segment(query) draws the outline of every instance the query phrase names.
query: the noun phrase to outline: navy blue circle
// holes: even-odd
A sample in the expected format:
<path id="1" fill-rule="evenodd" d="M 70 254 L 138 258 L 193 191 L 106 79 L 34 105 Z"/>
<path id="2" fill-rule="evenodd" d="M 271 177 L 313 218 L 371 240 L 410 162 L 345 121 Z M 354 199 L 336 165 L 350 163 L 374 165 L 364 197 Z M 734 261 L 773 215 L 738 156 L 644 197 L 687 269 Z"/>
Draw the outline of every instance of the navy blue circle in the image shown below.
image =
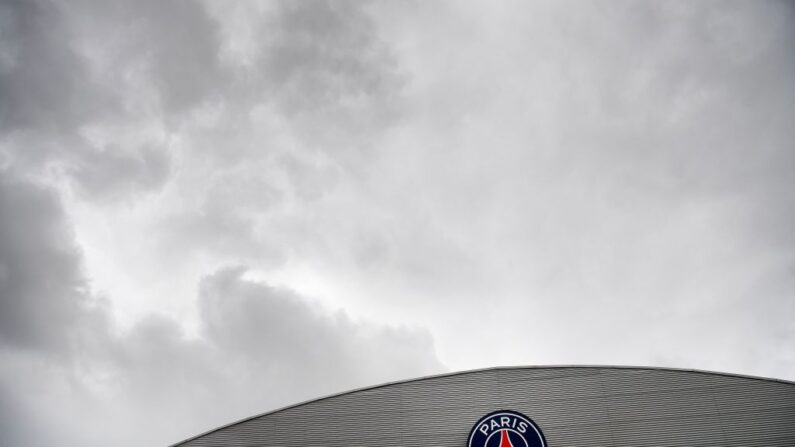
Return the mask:
<path id="1" fill-rule="evenodd" d="M 507 447 L 501 444 L 504 435 L 512 447 L 547 447 L 546 441 L 539 427 L 529 418 L 521 413 L 510 410 L 500 410 L 488 414 L 479 419 L 470 432 L 467 447 Z"/>

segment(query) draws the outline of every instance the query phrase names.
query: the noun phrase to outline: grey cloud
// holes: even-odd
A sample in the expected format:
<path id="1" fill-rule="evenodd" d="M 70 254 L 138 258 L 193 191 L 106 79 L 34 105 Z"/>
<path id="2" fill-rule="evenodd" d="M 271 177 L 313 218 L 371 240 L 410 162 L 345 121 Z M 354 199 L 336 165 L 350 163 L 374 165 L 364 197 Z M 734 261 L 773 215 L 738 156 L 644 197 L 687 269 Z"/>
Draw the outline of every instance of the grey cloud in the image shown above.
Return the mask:
<path id="1" fill-rule="evenodd" d="M 166 119 L 175 117 L 213 96 L 226 81 L 219 57 L 221 44 L 218 26 L 202 3 L 180 0 L 171 2 L 114 0 L 108 2 L 88 0 L 75 2 L 71 7 L 70 22 L 81 29 L 80 42 L 96 58 L 103 69 L 102 75 L 104 79 L 124 88 L 124 100 L 135 99 L 129 97 L 154 92 Z M 108 41 L 104 47 L 97 45 L 104 39 Z"/>
<path id="2" fill-rule="evenodd" d="M 0 96 L 7 99 L 0 149 L 12 170 L 43 176 L 60 173 L 89 201 L 140 199 L 143 192 L 161 189 L 171 179 L 174 146 L 163 141 L 177 141 L 186 154 L 204 152 L 215 158 L 216 165 L 249 164 L 251 159 L 270 160 L 274 171 L 290 171 L 284 183 L 267 185 L 266 189 L 298 200 L 313 199 L 335 183 L 312 176 L 318 171 L 280 166 L 286 152 L 305 151 L 304 159 L 319 158 L 347 169 L 357 169 L 359 161 L 400 114 L 400 92 L 405 79 L 389 46 L 381 40 L 367 5 L 351 2 L 278 2 L 264 9 L 256 5 L 239 5 L 251 30 L 256 49 L 249 64 L 225 57 L 225 50 L 240 32 L 235 23 L 226 23 L 227 9 L 211 2 L 151 2 L 81 0 L 62 5 L 40 0 L 33 2 L 11 2 L 4 5 L 5 41 Z M 216 195 L 210 191 L 202 209 L 187 210 L 175 219 L 188 229 L 178 239 L 199 233 L 187 242 L 216 241 L 207 250 L 225 250 L 264 245 L 264 251 L 281 251 L 270 242 L 255 242 L 263 230 L 252 227 L 242 206 L 226 210 L 229 200 L 212 204 Z M 246 196 L 262 195 L 260 186 L 240 193 Z M 221 238 L 206 237 L 221 228 Z M 204 123 L 203 113 L 217 117 Z M 245 205 L 256 214 L 259 205 Z"/>
<path id="3" fill-rule="evenodd" d="M 0 172 L 0 276 L 0 342 L 23 347 L 37 348 L 64 347 L 63 328 L 72 327 L 81 316 L 80 306 L 84 305 L 84 296 L 86 285 L 79 267 L 79 253 L 72 243 L 73 237 L 63 215 L 63 211 L 57 198 L 48 190 L 9 177 L 8 173 Z"/>
<path id="4" fill-rule="evenodd" d="M 32 1 L 9 1 L 0 5 L 0 20 L 3 25 L 3 39 L 0 49 L 2 68 L 0 72 L 0 101 L 3 105 L 0 114 L 0 129 L 7 131 L 40 128 L 58 130 L 74 126 L 82 122 L 90 109 L 94 92 L 87 81 L 88 73 L 80 56 L 71 45 L 72 37 L 71 31 L 63 19 L 62 12 L 58 6 L 48 2 Z"/>
<path id="5" fill-rule="evenodd" d="M 339 244 L 329 257 L 339 262 L 346 247 L 360 254 L 351 265 L 330 261 L 322 268 L 357 277 L 373 291 L 412 290 L 402 300 L 382 299 L 376 307 L 386 314 L 403 312 L 407 300 L 437 316 L 436 340 L 470 359 L 463 345 L 492 356 L 480 364 L 503 360 L 490 349 L 505 333 L 465 333 L 471 311 L 449 313 L 447 307 L 489 309 L 477 315 L 484 327 L 512 324 L 525 340 L 545 340 L 520 347 L 522 361 L 559 363 L 596 362 L 651 363 L 664 357 L 680 359 L 679 365 L 792 376 L 793 357 L 780 351 L 793 342 L 793 237 L 793 142 L 794 103 L 793 8 L 786 3 L 588 3 L 576 8 L 561 4 L 498 8 L 489 14 L 454 3 L 445 6 L 422 5 L 395 27 L 403 39 L 423 43 L 409 55 L 415 59 L 409 93 L 415 112 L 383 150 L 383 165 L 374 165 L 353 209 L 343 208 L 356 230 L 333 230 Z M 377 264 L 385 274 L 366 269 Z"/>
<path id="6" fill-rule="evenodd" d="M 299 112 L 312 109 L 339 108 L 347 103 L 354 105 L 356 101 L 375 101 L 395 88 L 399 79 L 395 70 L 395 62 L 386 45 L 379 40 L 375 24 L 356 2 L 344 2 L 319 1 L 308 3 L 283 2 L 275 20 L 276 32 L 263 30 L 274 37 L 268 43 L 262 62 L 270 81 L 274 84 L 273 92 L 282 97 L 285 108 L 289 111 Z"/>
<path id="7" fill-rule="evenodd" d="M 363 322 L 285 288 L 247 279 L 243 269 L 221 269 L 199 282 L 197 336 L 188 336 L 174 320 L 151 315 L 123 332 L 87 285 L 62 207 L 53 192 L 18 178 L 0 182 L 0 435 L 4 444 L 34 446 L 69 440 L 75 445 L 141 445 L 166 442 L 280 404 L 360 384 L 439 370 L 432 342 L 459 367 L 502 363 L 647 363 L 708 368 L 789 377 L 793 370 L 793 271 L 795 200 L 792 174 L 794 105 L 793 8 L 787 3 L 656 3 L 504 4 L 485 12 L 464 2 L 418 2 L 396 5 L 346 2 L 242 3 L 79 1 L 62 4 L 5 2 L 0 13 L 0 149 L 9 173 L 37 177 L 62 173 L 96 212 L 117 216 L 107 202 L 132 197 L 152 200 L 114 220 L 113 238 L 141 230 L 161 248 L 151 260 L 112 250 L 109 256 L 129 257 L 170 281 L 171 266 L 201 258 L 214 265 L 253 264 L 261 275 L 276 265 L 311 275 L 315 268 L 338 290 L 357 290 L 349 299 L 358 312 L 433 325 L 434 341 L 422 331 Z M 49 430 L 37 430 L 32 417 L 53 420 Z M 251 40 L 236 54 L 240 37 Z M 488 330 L 472 331 L 472 320 Z"/>
<path id="8" fill-rule="evenodd" d="M 166 150 L 156 147 L 151 144 L 145 144 L 132 150 L 112 145 L 100 149 L 89 148 L 77 156 L 71 156 L 72 160 L 67 169 L 79 190 L 91 199 L 111 200 L 131 196 L 140 191 L 156 190 L 165 183 L 168 178 L 171 167 L 171 159 Z"/>
<path id="9" fill-rule="evenodd" d="M 440 371 L 430 335 L 415 329 L 386 327 L 352 320 L 342 311 L 333 312 L 290 291 L 243 279 L 243 269 L 225 269 L 206 277 L 199 286 L 200 338 L 186 336 L 178 322 L 155 314 L 143 319 L 124 332 L 115 328 L 110 310 L 87 285 L 64 211 L 53 190 L 4 175 L 0 184 L 0 367 L 0 440 L 5 446 L 46 446 L 56 442 L 71 445 L 163 445 L 220 424 L 281 405 L 356 386 Z"/>
<path id="10" fill-rule="evenodd" d="M 107 2 L 79 1 L 64 5 L 44 0 L 4 2 L 1 10 L 5 37 L 1 51 L 0 92 L 4 101 L 3 118 L 4 130 L 54 130 L 70 133 L 86 122 L 106 120 L 110 112 L 120 113 L 134 95 L 146 95 L 151 88 L 158 93 L 166 111 L 182 111 L 207 97 L 219 83 L 222 76 L 217 58 L 219 47 L 217 28 L 200 3 L 181 1 L 167 3 L 116 1 Z M 135 84 L 142 80 L 149 85 Z M 137 77 L 142 71 L 143 79 Z"/>
<path id="11" fill-rule="evenodd" d="M 329 149 L 360 144 L 344 119 L 396 95 L 411 103 L 416 114 L 397 124 L 396 141 L 366 140 L 378 148 L 347 166 L 344 151 L 328 151 L 341 172 L 322 193 L 295 201 L 286 187 L 279 201 L 238 206 L 224 194 L 208 194 L 196 222 L 244 222 L 215 233 L 231 236 L 227 246 L 253 259 L 248 249 L 264 233 L 296 260 L 304 255 L 330 275 L 355 276 L 378 292 L 365 299 L 386 314 L 414 314 L 406 299 L 447 324 L 449 305 L 479 307 L 484 299 L 518 321 L 531 310 L 538 320 L 522 334 L 538 338 L 559 330 L 559 320 L 592 334 L 585 342 L 577 330 L 546 347 L 527 346 L 523 352 L 536 361 L 565 362 L 614 358 L 640 363 L 670 357 L 693 337 L 702 343 L 687 356 L 690 365 L 721 369 L 756 368 L 791 371 L 792 357 L 771 354 L 765 362 L 749 361 L 767 338 L 792 340 L 791 295 L 793 196 L 792 175 L 793 105 L 792 8 L 785 4 L 688 4 L 591 3 L 579 10 L 556 6 L 508 16 L 466 17 L 450 28 L 416 29 L 404 22 L 406 32 L 423 42 L 406 92 L 400 89 L 400 69 L 391 70 L 389 46 L 381 46 L 366 17 L 354 24 L 373 39 L 377 64 L 344 51 L 360 40 L 339 27 L 335 8 L 318 8 L 322 21 L 300 5 L 272 12 L 295 26 L 264 42 L 256 85 L 282 87 L 274 95 L 279 123 L 303 141 Z M 447 346 L 486 343 L 487 336 L 449 330 Z M 254 132 L 264 141 L 245 154 L 259 161 L 283 143 Z M 387 80 L 368 91 L 357 91 L 359 76 Z M 324 103 L 324 98 L 361 98 L 364 109 L 346 109 L 346 101 Z M 237 197 L 258 197 L 258 187 L 240 186 Z M 735 340 L 733 353 L 713 348 L 723 339 Z M 247 135 L 258 122 L 253 119 L 233 132 Z M 211 241 L 212 224 L 192 240 Z M 399 300 L 385 298 L 393 290 L 412 291 Z M 649 329 L 633 340 L 623 336 L 641 326 Z M 280 59 L 281 35 L 288 36 L 286 58 Z M 330 32 L 329 42 L 347 42 L 328 50 L 323 37 Z M 712 308 L 720 308 L 721 320 L 708 319 Z M 224 145 L 226 133 L 219 131 L 217 145 Z M 299 213 L 284 212 L 298 203 Z"/>
<path id="12" fill-rule="evenodd" d="M 322 0 L 309 2 L 274 2 L 264 12 L 251 5 L 239 7 L 245 10 L 244 26 L 237 20 L 227 20 L 223 27 L 233 34 L 237 32 L 236 28 L 249 29 L 247 38 L 255 49 L 244 57 L 245 63 L 230 69 L 235 80 L 224 93 L 224 100 L 235 107 L 251 107 L 253 112 L 262 107 L 274 109 L 285 122 L 296 138 L 311 149 L 327 153 L 344 163 L 348 157 L 355 158 L 371 147 L 381 132 L 398 121 L 402 111 L 401 91 L 406 80 L 389 45 L 380 38 L 377 26 L 366 3 L 349 1 L 335 2 Z M 218 18 L 224 23 L 224 13 Z"/>
<path id="13" fill-rule="evenodd" d="M 36 417 L 35 413 L 29 407 L 28 403 L 14 392 L 14 384 L 0 380 L 0 430 L 2 430 L 2 435 L 0 438 L 6 445 L 17 446 L 27 445 L 31 440 L 27 433 L 36 433 L 37 430 Z M 50 441 L 57 442 L 55 439 L 44 436 Z"/>
<path id="14" fill-rule="evenodd" d="M 295 115 L 321 114 L 328 119 L 343 111 L 349 124 L 371 122 L 391 110 L 392 94 L 401 82 L 388 47 L 378 39 L 375 24 L 360 4 L 352 2 L 282 2 L 266 13 L 251 11 L 249 15 L 260 49 L 255 66 L 233 66 L 220 59 L 225 43 L 218 17 L 198 2 L 113 1 L 109 2 L 79 1 L 62 6 L 41 0 L 30 2 L 8 2 L 3 5 L 4 40 L 0 89 L 4 99 L 3 120 L 5 130 L 56 130 L 71 134 L 82 124 L 107 121 L 109 114 L 129 119 L 140 112 L 138 101 L 154 92 L 167 123 L 205 101 L 237 100 L 249 106 L 276 99 L 284 111 Z M 369 127 L 360 125 L 359 132 Z"/>
<path id="15" fill-rule="evenodd" d="M 263 223 L 273 214 L 277 214 L 286 201 L 285 193 L 282 186 L 275 183 L 269 172 L 257 169 L 214 169 L 202 183 L 193 187 L 194 201 L 183 201 L 175 212 L 166 214 L 156 236 L 158 243 L 164 251 L 177 253 L 181 256 L 199 254 L 209 254 L 240 260 L 254 260 L 276 264 L 281 263 L 285 257 L 284 248 L 275 241 L 273 230 L 262 232 Z"/>
<path id="16" fill-rule="evenodd" d="M 185 0 L 165 3 L 157 1 L 143 2 L 124 2 L 134 8 L 126 14 L 135 17 L 146 17 L 149 22 L 140 33 L 146 38 L 142 45 L 146 52 L 154 50 L 153 70 L 156 71 L 153 82 L 158 86 L 167 108 L 179 111 L 191 106 L 213 94 L 225 80 L 218 59 L 220 43 L 216 24 L 208 15 L 200 3 Z"/>
<path id="17" fill-rule="evenodd" d="M 207 337 L 217 343 L 219 349 L 230 352 L 239 352 L 243 358 L 262 363 L 261 367 L 282 381 L 305 385 L 319 383 L 306 391 L 307 396 L 329 390 L 322 383 L 321 375 L 330 374 L 337 386 L 351 386 L 369 376 L 385 378 L 438 370 L 439 365 L 434 358 L 430 337 L 402 329 L 383 328 L 354 322 L 344 313 L 329 314 L 321 307 L 301 299 L 291 291 L 241 279 L 241 269 L 231 269 L 221 271 L 205 279 L 200 294 L 200 307 Z M 384 358 L 375 353 L 390 351 L 390 356 Z"/>
<path id="18" fill-rule="evenodd" d="M 361 3 L 317 1 L 304 3 L 280 2 L 264 12 L 252 6 L 246 19 L 257 45 L 249 63 L 232 68 L 234 80 L 219 101 L 216 120 L 187 139 L 194 150 L 209 154 L 215 166 L 194 190 L 205 197 L 192 209 L 180 208 L 167 222 L 164 238 L 183 246 L 192 245 L 223 256 L 235 251 L 246 259 L 285 259 L 295 251 L 292 238 L 302 225 L 282 220 L 283 212 L 296 204 L 318 203 L 341 183 L 341 177 L 353 175 L 378 154 L 377 147 L 388 130 L 398 123 L 402 108 L 401 93 L 405 79 L 389 46 L 380 39 L 377 26 L 368 9 Z M 315 233 L 302 238 L 324 237 Z M 226 27 L 240 24 L 234 21 Z"/>
<path id="19" fill-rule="evenodd" d="M 294 402 L 367 384 L 432 373 L 444 369 L 436 358 L 431 337 L 423 331 L 354 322 L 341 311 L 333 312 L 290 291 L 243 279 L 244 268 L 227 268 L 205 277 L 199 287 L 200 328 L 201 338 L 187 339 L 176 322 L 160 317 L 151 317 L 140 322 L 118 343 L 111 368 L 115 375 L 116 397 L 128 400 L 132 417 L 154 429 L 143 437 L 137 443 L 168 443 L 230 421 Z M 133 436 L 134 426 L 123 428 L 125 436 Z M 121 445 L 136 445 L 131 441 L 120 441 Z"/>
<path id="20" fill-rule="evenodd" d="M 52 166 L 67 165 L 62 172 L 77 183 L 89 198 L 99 198 L 154 189 L 162 185 L 168 173 L 167 149 L 143 140 L 140 135 L 160 129 L 153 139 L 161 142 L 163 129 L 184 120 L 180 115 L 205 101 L 223 82 L 223 74 L 217 58 L 219 46 L 215 25 L 199 2 L 101 2 L 85 1 L 57 4 L 44 0 L 5 2 L 0 7 L 0 20 L 5 38 L 0 46 L 0 148 L 13 169 L 44 175 Z M 97 133 L 106 135 L 103 142 L 86 136 Z"/>

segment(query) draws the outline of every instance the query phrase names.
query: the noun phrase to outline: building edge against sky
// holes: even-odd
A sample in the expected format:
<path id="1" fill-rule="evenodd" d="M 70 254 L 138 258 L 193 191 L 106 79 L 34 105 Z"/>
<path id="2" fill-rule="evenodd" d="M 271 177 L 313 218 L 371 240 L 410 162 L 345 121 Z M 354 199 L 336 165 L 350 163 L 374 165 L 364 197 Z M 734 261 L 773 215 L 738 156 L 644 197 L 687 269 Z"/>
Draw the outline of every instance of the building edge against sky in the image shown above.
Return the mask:
<path id="1" fill-rule="evenodd" d="M 488 414 L 503 410 L 515 411 L 532 419 L 546 438 L 543 447 L 596 445 L 609 447 L 674 446 L 718 446 L 795 447 L 795 382 L 715 372 L 666 368 L 614 366 L 530 366 L 526 367 L 501 367 L 452 373 L 394 382 L 345 392 L 285 407 L 226 425 L 177 443 L 172 447 L 229 446 L 433 446 L 467 447 L 474 425 Z M 514 447 L 520 447 L 526 440 L 511 438 Z"/>

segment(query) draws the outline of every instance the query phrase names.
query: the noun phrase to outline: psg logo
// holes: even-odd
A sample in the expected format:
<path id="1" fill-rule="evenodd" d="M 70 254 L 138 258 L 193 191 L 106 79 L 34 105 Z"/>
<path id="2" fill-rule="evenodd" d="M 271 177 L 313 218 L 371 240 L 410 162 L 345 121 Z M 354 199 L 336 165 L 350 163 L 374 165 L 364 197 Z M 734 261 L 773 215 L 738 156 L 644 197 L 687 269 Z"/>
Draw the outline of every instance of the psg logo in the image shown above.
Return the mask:
<path id="1" fill-rule="evenodd" d="M 489 414 L 481 418 L 473 427 L 470 433 L 467 447 L 548 447 L 541 431 L 533 421 L 521 413 L 508 410 L 501 410 Z"/>

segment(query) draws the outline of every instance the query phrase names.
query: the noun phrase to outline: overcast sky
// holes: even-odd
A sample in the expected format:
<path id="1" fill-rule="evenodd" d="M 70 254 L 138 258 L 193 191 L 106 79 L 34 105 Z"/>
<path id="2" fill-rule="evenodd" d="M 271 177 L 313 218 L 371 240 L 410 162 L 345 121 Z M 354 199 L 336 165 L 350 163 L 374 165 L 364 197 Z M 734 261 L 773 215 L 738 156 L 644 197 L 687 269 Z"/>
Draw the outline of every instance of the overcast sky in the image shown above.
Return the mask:
<path id="1" fill-rule="evenodd" d="M 0 443 L 4 446 L 163 446 L 236 419 L 329 393 L 415 376 L 499 365 L 612 364 L 696 368 L 795 380 L 795 8 L 791 2 L 652 2 L 312 1 L 0 0 Z"/>

